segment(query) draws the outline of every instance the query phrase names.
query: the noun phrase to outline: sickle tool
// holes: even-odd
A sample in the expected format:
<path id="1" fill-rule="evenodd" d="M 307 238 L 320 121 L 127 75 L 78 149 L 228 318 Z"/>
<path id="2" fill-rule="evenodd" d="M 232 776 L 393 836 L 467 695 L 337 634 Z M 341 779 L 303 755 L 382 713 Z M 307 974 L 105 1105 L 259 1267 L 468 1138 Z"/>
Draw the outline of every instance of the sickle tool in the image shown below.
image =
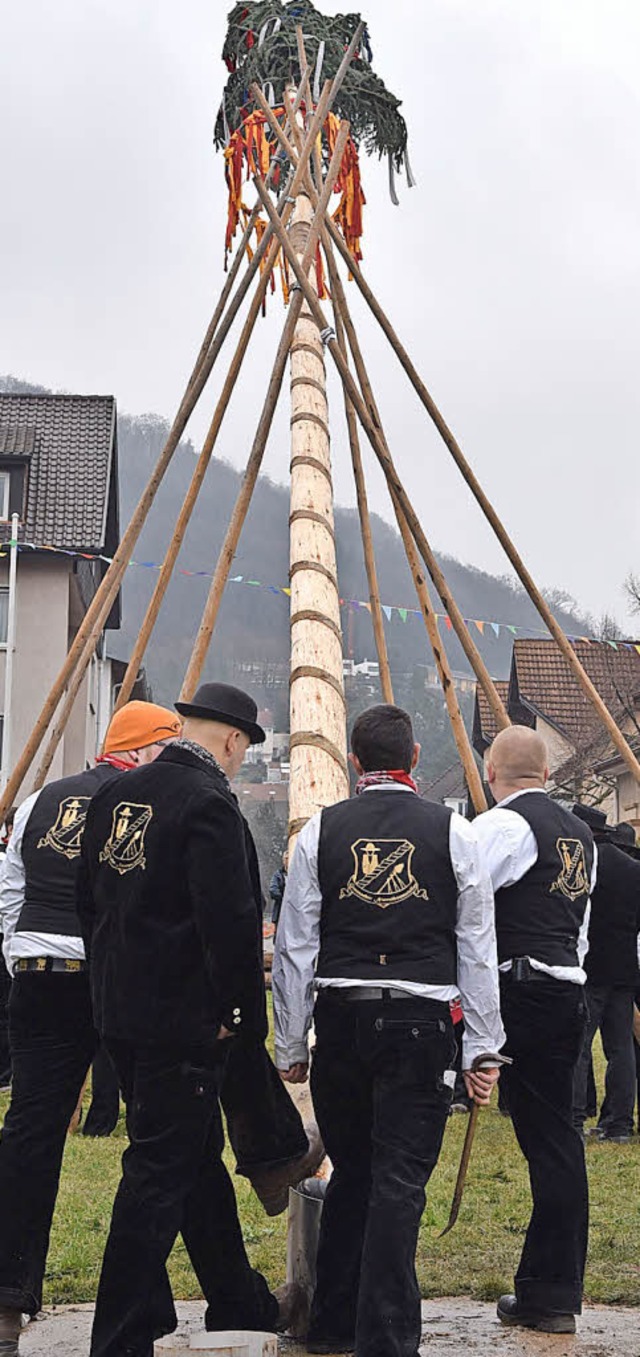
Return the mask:
<path id="1" fill-rule="evenodd" d="M 479 1104 L 474 1101 L 470 1114 L 457 1177 L 449 1218 L 446 1226 L 439 1237 L 446 1235 L 453 1227 L 457 1220 L 462 1199 L 480 1108 Z M 497 1065 L 503 1065 L 512 1063 L 509 1057 L 485 1054 L 475 1058 L 472 1065 L 472 1071 Z"/>

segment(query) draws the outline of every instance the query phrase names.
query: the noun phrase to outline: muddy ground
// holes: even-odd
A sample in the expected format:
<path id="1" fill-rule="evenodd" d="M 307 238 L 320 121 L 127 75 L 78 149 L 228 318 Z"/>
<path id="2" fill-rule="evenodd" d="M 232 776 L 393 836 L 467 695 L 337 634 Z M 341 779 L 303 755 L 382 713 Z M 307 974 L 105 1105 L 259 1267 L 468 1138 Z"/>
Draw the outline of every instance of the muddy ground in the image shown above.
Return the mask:
<path id="1" fill-rule="evenodd" d="M 476 1357 L 582 1357 L 640 1357 L 640 1310 L 588 1306 L 579 1322 L 579 1331 L 576 1337 L 539 1335 L 516 1329 L 504 1329 L 495 1318 L 495 1306 L 458 1298 L 425 1302 L 423 1306 L 423 1357 L 460 1357 L 463 1353 Z M 48 1310 L 23 1333 L 20 1345 L 24 1357 L 87 1357 L 93 1306 L 74 1306 Z M 201 1303 L 178 1304 L 180 1327 L 175 1340 L 202 1326 L 203 1307 Z M 290 1340 L 281 1340 L 281 1357 L 303 1357 L 304 1350 Z"/>

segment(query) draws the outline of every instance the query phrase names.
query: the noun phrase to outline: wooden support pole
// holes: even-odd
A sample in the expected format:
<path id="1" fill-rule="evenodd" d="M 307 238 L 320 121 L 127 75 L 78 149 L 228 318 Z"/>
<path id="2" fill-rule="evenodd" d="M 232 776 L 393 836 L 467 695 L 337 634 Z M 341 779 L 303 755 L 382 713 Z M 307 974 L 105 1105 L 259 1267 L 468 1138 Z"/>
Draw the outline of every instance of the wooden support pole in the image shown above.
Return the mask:
<path id="1" fill-rule="evenodd" d="M 500 519 L 473 472 L 453 434 L 440 412 L 363 275 L 359 266 L 352 256 L 336 224 L 328 215 L 325 226 L 346 264 L 358 287 L 396 353 L 413 386 L 453 457 L 462 475 L 487 518 L 528 594 L 558 645 L 586 696 L 591 702 L 614 744 L 635 778 L 640 784 L 640 764 L 556 620 L 526 567 Z M 293 163 L 296 154 L 289 144 L 287 151 Z"/>
<path id="2" fill-rule="evenodd" d="M 136 681 L 142 660 L 156 623 L 185 533 L 193 511 L 210 459 L 213 447 L 208 438 L 203 448 L 174 530 L 123 681 L 116 706 L 116 711 L 128 701 Z M 300 145 L 296 166 L 292 166 L 288 185 L 278 202 L 278 208 L 287 223 L 293 206 L 290 202 L 302 180 L 299 161 L 303 159 L 306 165 L 322 127 L 323 122 L 336 97 L 356 48 L 356 34 L 353 39 L 333 82 L 326 82 L 314 119 L 309 129 L 314 138 L 310 146 Z M 309 85 L 308 68 L 306 62 L 302 69 L 301 82 L 287 120 L 287 125 L 294 126 L 300 104 Z M 260 286 L 262 300 L 265 295 L 269 277 L 280 246 L 272 243 L 272 249 L 265 265 Z M 261 205 L 258 199 L 240 245 L 234 266 L 247 243 L 253 223 L 260 213 Z M 259 258 L 263 256 L 273 234 L 270 223 L 263 236 L 259 249 Z"/>
<path id="3" fill-rule="evenodd" d="M 417 545 L 466 655 L 484 691 L 499 729 L 504 728 L 510 724 L 508 716 L 493 682 L 461 615 L 402 483 L 380 430 L 365 404 L 337 343 L 334 331 L 328 326 L 324 312 L 313 290 L 302 273 L 287 236 L 282 230 L 261 179 L 258 175 L 255 180 L 258 191 L 282 244 L 290 265 L 301 287 L 316 322 L 325 336 L 326 342 L 345 386 L 390 486 L 394 490 Z"/>
<path id="4" fill-rule="evenodd" d="M 394 703 L 394 695 L 385 634 L 367 495 L 356 416 L 353 406 L 345 390 L 344 395 L 345 410 L 356 491 L 373 629 L 379 668 L 381 692 L 384 703 Z M 343 322 L 332 285 L 332 293 L 337 339 L 346 360 L 348 361 Z"/>
<path id="5" fill-rule="evenodd" d="M 114 556 L 84 617 L 59 673 L 47 697 L 29 738 L 0 798 L 0 815 L 3 819 L 8 809 L 15 801 L 60 701 L 71 680 L 76 693 L 94 653 L 96 644 L 112 608 L 129 561 L 159 487 L 252 279 L 258 269 L 267 246 L 266 231 L 213 343 L 209 342 L 221 313 L 219 303 L 200 351 L 172 427 L 150 478 L 140 498 Z M 49 768 L 73 705 L 67 702 L 55 729 L 55 742 L 43 761 Z M 320 100 L 317 124 L 319 130 L 332 101 L 334 89 L 327 83 Z M 279 246 L 269 237 L 272 268 Z M 301 184 L 305 171 L 299 163 L 293 174 L 292 187 L 297 173 Z M 290 213 L 290 203 L 283 204 L 283 216 Z M 79 680 L 74 676 L 77 667 L 83 670 Z M 310 147 L 304 154 L 307 161 L 311 151 Z"/>
<path id="6" fill-rule="evenodd" d="M 446 705 L 452 731 L 473 804 L 477 814 L 488 808 L 481 777 L 477 767 L 468 733 L 460 709 L 448 659 L 431 603 L 426 580 L 409 526 L 397 496 L 391 489 L 391 495 L 401 536 L 414 582 Z M 349 310 L 344 290 L 330 242 L 326 236 L 328 245 L 327 258 L 335 314 L 346 329 L 363 397 L 388 449 L 377 406 L 355 328 Z"/>
<path id="7" fill-rule="evenodd" d="M 95 608 L 100 592 L 98 591 L 80 629 L 57 681 L 59 693 L 52 705 L 53 689 L 48 700 L 49 710 L 44 720 L 44 710 L 20 761 L 25 764 L 23 771 L 19 763 L 5 792 L 5 798 L 13 789 L 17 791 L 35 755 L 68 681 L 71 681 L 66 701 L 50 737 L 34 785 L 38 787 L 42 785 L 50 768 L 57 747 L 66 727 L 76 696 L 121 583 L 129 558 L 170 458 L 165 461 L 158 479 L 158 471 L 171 441 L 171 435 L 152 478 L 157 480 L 141 521 L 137 525 L 135 533 L 131 539 L 132 526 L 142 504 L 141 500 L 102 584 L 106 584 L 112 571 L 112 586 L 103 594 L 101 607 Z M 315 140 L 321 129 L 348 66 L 346 55 L 334 81 L 325 84 L 309 133 L 295 169 L 291 185 L 292 192 L 304 179 Z M 237 293 L 213 344 L 190 390 L 186 393 L 183 403 L 188 400 L 193 402 L 192 408 L 204 383 L 202 375 L 205 368 L 211 368 L 229 330 L 234 316 L 239 308 Z M 258 289 L 266 289 L 269 277 L 279 252 L 279 245 L 277 239 L 272 239 Z M 248 286 L 247 279 L 255 273 L 257 252 L 239 290 L 243 296 Z M 132 688 L 139 669 L 139 660 L 136 669 L 131 662 L 128 670 Z M 292 206 L 287 198 L 283 208 L 282 221 L 288 221 Z M 252 329 L 259 310 L 254 300 L 250 313 Z M 237 371 L 229 388 L 229 376 L 225 388 L 227 401 L 237 378 Z M 170 570 L 165 579 L 165 589 L 170 575 Z M 64 673 L 64 682 L 60 687 L 60 679 Z M 354 48 L 355 34 L 349 52 Z M 77 645 L 82 632 L 82 645 Z M 222 408 L 222 397 L 217 412 Z"/>
<path id="8" fill-rule="evenodd" d="M 136 681 L 140 666 L 160 611 L 186 531 L 192 515 L 243 360 L 268 287 L 270 273 L 279 251 L 279 243 L 274 240 L 254 297 L 224 386 L 171 538 L 127 668 L 116 706 L 116 711 L 128 701 Z M 189 673 L 192 665 L 200 663 L 200 669 L 210 641 L 207 641 L 202 660 L 198 659 L 200 650 L 192 656 Z M 300 158 L 308 162 L 313 146 L 309 137 L 309 144 Z M 283 214 L 283 222 L 288 221 L 293 205 L 287 201 Z M 319 124 L 314 124 L 310 135 L 315 140 Z M 330 88 L 325 87 L 327 99 Z M 292 187 L 297 183 L 295 175 Z M 204 643 L 204 634 L 199 638 Z"/>
<path id="9" fill-rule="evenodd" d="M 218 559 L 199 629 L 180 693 L 180 701 L 190 701 L 199 682 L 208 650 L 230 568 L 250 503 L 270 430 L 293 337 L 302 305 L 302 294 L 296 290 L 292 298 L 289 311 L 278 350 L 264 406 L 243 480 Z M 310 268 L 315 254 L 320 228 L 341 164 L 349 132 L 348 124 L 342 124 L 322 195 L 312 226 L 303 262 Z"/>
<path id="10" fill-rule="evenodd" d="M 640 763 L 584 668 L 531 575 L 493 505 L 482 488 L 454 435 L 422 380 L 384 311 L 365 279 L 359 266 L 352 257 L 335 223 L 328 216 L 327 228 L 360 291 L 391 345 L 417 394 L 451 454 L 465 481 L 496 535 L 527 593 L 554 639 L 573 673 L 578 684 L 592 705 L 617 750 L 635 779 L 640 785 Z"/>

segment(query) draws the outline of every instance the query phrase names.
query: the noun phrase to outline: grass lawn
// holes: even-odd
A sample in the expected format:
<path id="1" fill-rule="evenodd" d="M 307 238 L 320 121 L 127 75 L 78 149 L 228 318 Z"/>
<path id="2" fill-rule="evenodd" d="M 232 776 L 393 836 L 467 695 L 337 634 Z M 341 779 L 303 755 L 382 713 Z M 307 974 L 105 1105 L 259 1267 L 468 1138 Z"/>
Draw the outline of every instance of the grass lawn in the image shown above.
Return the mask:
<path id="1" fill-rule="evenodd" d="M 443 1241 L 437 1238 L 447 1219 L 467 1120 L 465 1116 L 450 1117 L 440 1162 L 430 1184 L 420 1238 L 417 1268 L 424 1296 L 471 1295 L 478 1299 L 492 1299 L 512 1288 L 512 1278 L 529 1212 L 528 1176 L 512 1132 L 511 1123 L 492 1109 L 481 1116 L 458 1225 Z M 109 1140 L 85 1140 L 81 1135 L 68 1139 L 59 1199 L 52 1234 L 45 1288 L 46 1303 L 85 1302 L 94 1300 L 102 1254 L 126 1136 L 122 1117 L 115 1133 Z M 587 1157 L 591 1194 L 591 1235 L 585 1294 L 592 1301 L 640 1306 L 640 1139 L 626 1146 L 587 1143 Z M 285 1279 L 286 1215 L 269 1220 L 243 1178 L 236 1179 L 239 1208 L 250 1257 L 274 1286 Z M 170 1270 L 175 1296 L 182 1299 L 198 1297 L 198 1288 L 181 1242 L 172 1255 Z M 601 1056 L 598 1052 L 595 1075 L 600 1088 L 602 1079 Z M 0 1117 L 4 1116 L 8 1097 L 0 1097 Z"/>

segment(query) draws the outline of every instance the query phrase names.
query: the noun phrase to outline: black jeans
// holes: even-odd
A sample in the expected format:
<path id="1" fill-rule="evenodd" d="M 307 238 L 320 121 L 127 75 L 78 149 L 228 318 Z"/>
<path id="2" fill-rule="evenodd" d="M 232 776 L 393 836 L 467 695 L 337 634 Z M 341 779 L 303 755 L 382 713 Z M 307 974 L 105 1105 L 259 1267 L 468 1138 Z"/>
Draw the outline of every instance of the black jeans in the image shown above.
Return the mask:
<path id="1" fill-rule="evenodd" d="M 0 1086 L 4 1086 L 10 1082 L 11 1074 L 11 1065 L 9 1045 L 8 1018 L 8 1006 L 11 984 L 11 979 L 1 952 L 3 937 L 0 933 Z"/>
<path id="2" fill-rule="evenodd" d="M 120 1092 L 117 1074 L 105 1046 L 101 1044 L 92 1063 L 92 1096 L 90 1106 L 82 1130 L 86 1137 L 98 1137 L 109 1136 L 117 1125 L 120 1106 Z"/>
<path id="3" fill-rule="evenodd" d="M 605 1101 L 598 1124 L 606 1134 L 617 1135 L 632 1134 L 636 1086 L 633 1022 L 634 990 L 624 988 L 592 986 L 587 984 L 585 990 L 588 1012 L 588 1019 L 584 1043 L 576 1071 L 574 1086 L 574 1123 L 581 1128 L 587 1114 L 587 1081 L 593 1040 L 599 1027 L 607 1064 L 605 1080 Z"/>
<path id="4" fill-rule="evenodd" d="M 539 982 L 513 983 L 501 977 L 501 1010 L 507 1037 L 505 1051 L 515 1062 L 501 1071 L 517 1140 L 528 1163 L 533 1203 L 533 1209 L 515 1281 L 516 1298 L 524 1308 L 543 1312 L 580 1313 L 588 1233 L 588 1190 L 582 1139 L 572 1123 L 573 1076 L 584 1038 L 586 1006 L 582 987 L 551 979 Z"/>
<path id="5" fill-rule="evenodd" d="M 221 1159 L 224 1141 L 218 1095 L 224 1056 L 223 1043 L 197 1051 L 172 1051 L 154 1047 L 138 1048 L 116 1041 L 106 1043 L 116 1067 L 127 1108 L 127 1125 L 130 1143 L 123 1157 L 123 1176 L 116 1196 L 97 1296 L 90 1357 L 151 1357 L 153 1340 L 176 1329 L 176 1315 L 165 1264 L 177 1235 L 181 1234 L 208 1305 L 205 1322 L 207 1329 L 274 1330 L 279 1307 L 262 1276 L 251 1269 L 244 1247 L 232 1184 Z"/>
<path id="6" fill-rule="evenodd" d="M 0 1303 L 34 1315 L 41 1307 L 43 1277 L 68 1125 L 74 1111 L 98 1041 L 93 1026 L 87 973 L 24 973 L 13 978 L 9 1008 L 10 1043 L 13 1073 L 11 1099 L 0 1138 Z"/>
<path id="7" fill-rule="evenodd" d="M 420 1295 L 414 1266 L 418 1232 L 425 1201 L 425 1187 L 437 1162 L 451 1099 L 451 1089 L 442 1076 L 454 1059 L 455 1047 L 449 1005 L 427 1000 L 347 1001 L 337 991 L 320 993 L 315 1010 L 317 1042 L 310 1076 L 315 1113 L 333 1168 L 323 1207 L 317 1263 L 317 1284 L 311 1312 L 310 1338 L 356 1340 L 357 1357 L 416 1357 L 421 1335 Z"/>

